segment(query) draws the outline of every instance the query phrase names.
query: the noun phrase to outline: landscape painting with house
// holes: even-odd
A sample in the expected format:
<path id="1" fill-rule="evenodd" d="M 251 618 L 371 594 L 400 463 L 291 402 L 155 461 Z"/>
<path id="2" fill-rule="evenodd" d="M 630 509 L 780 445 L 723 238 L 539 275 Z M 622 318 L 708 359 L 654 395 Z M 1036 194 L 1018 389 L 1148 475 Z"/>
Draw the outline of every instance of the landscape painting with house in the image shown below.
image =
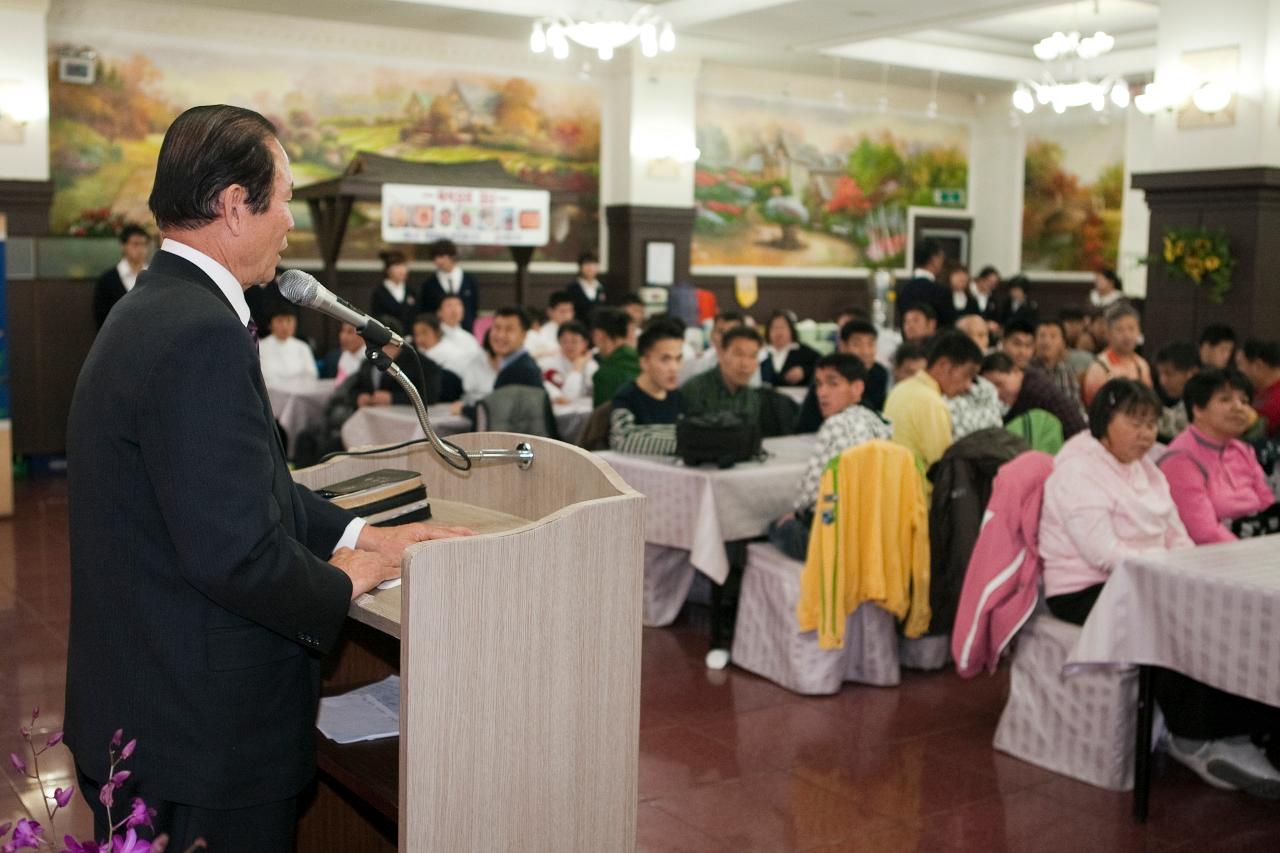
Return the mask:
<path id="1" fill-rule="evenodd" d="M 833 267 L 901 267 L 905 262 L 909 207 L 964 207 L 967 198 L 969 133 L 967 124 L 912 118 L 801 103 L 703 93 L 698 100 L 698 161 L 695 176 L 696 215 L 692 262 L 697 266 Z"/>
<path id="2" fill-rule="evenodd" d="M 163 130 L 184 108 L 200 103 L 231 103 L 256 109 L 276 123 L 299 187 L 341 174 L 359 150 L 420 162 L 455 163 L 497 160 L 514 179 L 557 192 L 551 214 L 551 243 L 535 255 L 535 260 L 574 261 L 581 250 L 598 246 L 600 99 L 596 87 L 586 84 L 398 67 L 393 68 L 354 59 L 308 61 L 256 52 L 233 66 L 218 59 L 213 48 L 153 47 L 144 57 L 132 51 L 128 33 L 53 32 L 50 75 L 51 124 L 50 141 L 55 197 L 51 216 L 53 233 L 86 236 L 107 234 L 123 220 L 152 223 L 147 204 Z M 356 204 L 343 247 L 343 258 L 372 259 L 381 249 L 379 204 Z M 58 81 L 56 57 L 65 45 L 91 46 L 98 56 L 97 82 L 89 86 Z M 294 202 L 295 225 L 285 257 L 318 258 L 319 253 L 305 203 Z M 467 257 L 510 259 L 506 248 L 478 247 L 463 250 Z"/>

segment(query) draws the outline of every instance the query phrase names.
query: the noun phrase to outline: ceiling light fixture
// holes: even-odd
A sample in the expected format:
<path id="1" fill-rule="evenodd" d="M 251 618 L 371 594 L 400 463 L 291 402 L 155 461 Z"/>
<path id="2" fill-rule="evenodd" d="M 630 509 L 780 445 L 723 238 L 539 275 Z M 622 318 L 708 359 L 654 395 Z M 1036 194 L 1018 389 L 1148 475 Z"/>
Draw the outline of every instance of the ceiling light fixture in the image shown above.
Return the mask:
<path id="1" fill-rule="evenodd" d="M 1109 103 L 1121 109 L 1127 108 L 1130 102 L 1128 82 L 1114 74 L 1095 81 L 1084 74 L 1069 82 L 1060 82 L 1047 69 L 1039 80 L 1025 80 L 1017 86 L 1011 97 L 1012 106 L 1021 113 L 1031 114 L 1038 105 L 1051 107 L 1059 115 L 1068 109 L 1088 106 L 1096 112 L 1104 112 Z M 1047 64 L 1061 60 L 1066 62 L 1066 73 L 1075 77 L 1075 62 L 1094 59 L 1112 50 L 1115 44 L 1115 38 L 1100 30 L 1089 36 L 1082 36 L 1078 30 L 1067 32 L 1058 31 L 1038 42 L 1032 49 L 1033 54 Z"/>
<path id="2" fill-rule="evenodd" d="M 1083 36 L 1076 30 L 1069 33 L 1058 31 L 1043 39 L 1034 46 L 1033 51 L 1036 57 L 1047 62 L 1063 59 L 1077 58 L 1087 60 L 1096 58 L 1107 53 L 1113 49 L 1115 44 L 1115 38 L 1103 31 L 1096 32 L 1091 36 Z"/>
<path id="3" fill-rule="evenodd" d="M 672 52 L 675 46 L 675 34 L 671 24 L 654 11 L 652 7 L 646 6 L 636 11 L 629 20 L 577 20 L 564 16 L 548 16 L 534 22 L 530 38 L 530 49 L 539 55 L 549 49 L 556 60 L 569 57 L 571 42 L 595 51 L 601 61 L 611 60 L 615 51 L 638 39 L 643 56 L 654 58 L 661 52 Z"/>

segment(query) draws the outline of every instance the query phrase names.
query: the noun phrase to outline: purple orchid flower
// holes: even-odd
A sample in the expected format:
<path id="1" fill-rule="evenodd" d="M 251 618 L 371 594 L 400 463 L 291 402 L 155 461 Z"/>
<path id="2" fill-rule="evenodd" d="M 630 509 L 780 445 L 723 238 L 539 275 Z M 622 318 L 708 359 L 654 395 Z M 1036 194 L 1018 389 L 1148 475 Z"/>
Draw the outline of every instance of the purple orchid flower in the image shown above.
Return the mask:
<path id="1" fill-rule="evenodd" d="M 153 828 L 152 819 L 157 813 L 155 809 L 149 808 L 143 799 L 139 797 L 134 797 L 131 803 L 131 812 L 125 823 L 126 828 L 132 828 L 143 825 Z"/>
<path id="2" fill-rule="evenodd" d="M 53 747 L 60 743 L 63 739 L 63 731 L 58 731 L 50 736 L 45 747 Z"/>
<path id="3" fill-rule="evenodd" d="M 65 847 L 60 853 L 102 853 L 102 849 L 97 841 L 92 840 L 84 842 L 77 841 L 74 837 L 67 835 L 63 838 Z"/>
<path id="4" fill-rule="evenodd" d="M 30 848 L 35 849 L 40 847 L 41 843 L 40 837 L 43 833 L 43 827 L 37 822 L 27 819 L 20 819 L 15 825 L 11 842 L 16 849 Z"/>
<path id="5" fill-rule="evenodd" d="M 137 739 L 135 738 L 126 743 L 120 755 L 120 760 L 125 760 L 131 757 L 137 746 Z"/>
<path id="6" fill-rule="evenodd" d="M 53 797 L 59 808 L 66 808 L 74 795 L 75 787 L 73 786 L 64 789 L 60 787 L 54 789 Z"/>
<path id="7" fill-rule="evenodd" d="M 127 833 L 123 838 L 118 835 L 112 838 L 111 853 L 151 853 L 152 845 L 150 841 L 139 839 L 135 829 L 129 829 Z"/>
<path id="8" fill-rule="evenodd" d="M 111 747 L 117 747 L 121 745 L 123 738 L 123 729 L 117 729 L 114 733 L 111 740 Z"/>
<path id="9" fill-rule="evenodd" d="M 17 753 L 10 753 L 10 761 L 14 768 L 21 774 L 26 775 L 27 771 L 26 765 L 22 758 Z"/>

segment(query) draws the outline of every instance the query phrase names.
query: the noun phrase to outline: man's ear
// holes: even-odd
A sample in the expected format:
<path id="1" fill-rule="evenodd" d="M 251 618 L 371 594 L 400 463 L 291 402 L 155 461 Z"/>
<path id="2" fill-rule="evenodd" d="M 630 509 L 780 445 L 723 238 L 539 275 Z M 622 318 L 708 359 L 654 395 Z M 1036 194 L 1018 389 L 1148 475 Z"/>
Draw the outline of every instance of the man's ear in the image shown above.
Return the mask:
<path id="1" fill-rule="evenodd" d="M 234 236 L 239 236 L 245 224 L 245 218 L 248 212 L 246 203 L 247 199 L 247 193 L 244 187 L 238 184 L 231 184 L 218 195 L 221 208 L 220 216 L 224 224 Z"/>

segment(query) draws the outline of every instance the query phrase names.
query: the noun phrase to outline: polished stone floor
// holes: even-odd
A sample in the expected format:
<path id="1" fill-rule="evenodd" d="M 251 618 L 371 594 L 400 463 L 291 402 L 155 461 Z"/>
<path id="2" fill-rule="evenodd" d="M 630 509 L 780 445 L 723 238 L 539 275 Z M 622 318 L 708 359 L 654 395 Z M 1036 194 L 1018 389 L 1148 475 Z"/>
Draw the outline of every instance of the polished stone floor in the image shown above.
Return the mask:
<path id="1" fill-rule="evenodd" d="M 900 688 L 846 687 L 837 697 L 801 698 L 741 671 L 709 672 L 703 666 L 705 628 L 697 610 L 671 628 L 644 630 L 638 832 L 639 850 L 729 853 L 739 851 L 977 851 L 1280 850 L 1280 805 L 1211 789 L 1178 766 L 1161 762 L 1153 793 L 1151 820 L 1142 828 L 1130 822 L 1128 796 L 1089 787 L 993 752 L 990 743 L 1007 688 L 1007 672 L 966 682 L 951 673 L 907 674 Z M 63 700 L 69 587 L 65 480 L 48 479 L 18 485 L 16 519 L 0 522 L 0 757 L 20 746 L 19 728 L 35 705 L 41 706 L 38 736 L 60 726 Z M 40 791 L 18 777 L 7 761 L 0 791 L 0 824 L 31 812 L 43 819 Z M 56 746 L 41 763 L 52 785 L 68 785 L 73 768 L 66 750 Z M 86 831 L 89 809 L 78 799 L 59 817 L 58 832 Z"/>

